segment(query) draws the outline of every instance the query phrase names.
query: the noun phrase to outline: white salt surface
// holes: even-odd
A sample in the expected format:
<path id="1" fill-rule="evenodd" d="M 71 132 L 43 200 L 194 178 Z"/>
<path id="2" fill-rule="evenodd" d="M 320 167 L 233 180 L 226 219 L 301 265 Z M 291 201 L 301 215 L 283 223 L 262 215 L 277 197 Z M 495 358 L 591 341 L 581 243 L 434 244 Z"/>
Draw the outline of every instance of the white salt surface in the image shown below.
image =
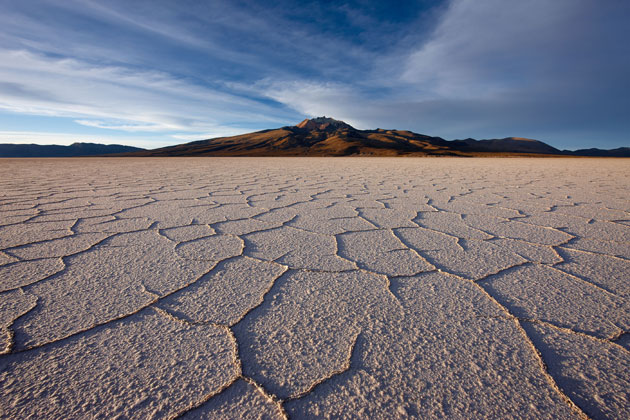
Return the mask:
<path id="1" fill-rule="evenodd" d="M 6 159 L 0 161 L 0 418 L 183 418 L 187 419 L 328 418 L 532 418 L 630 418 L 630 161 L 621 159 L 242 158 L 86 159 Z"/>

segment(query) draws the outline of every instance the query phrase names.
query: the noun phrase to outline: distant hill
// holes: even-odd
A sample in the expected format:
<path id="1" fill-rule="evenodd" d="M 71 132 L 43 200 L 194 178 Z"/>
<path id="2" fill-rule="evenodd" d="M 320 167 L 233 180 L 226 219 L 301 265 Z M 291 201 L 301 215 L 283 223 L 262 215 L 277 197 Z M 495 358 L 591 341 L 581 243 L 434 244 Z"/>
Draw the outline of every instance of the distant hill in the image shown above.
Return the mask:
<path id="1" fill-rule="evenodd" d="M 585 149 L 581 149 L 574 151 L 565 150 L 562 152 L 569 155 L 580 156 L 605 157 L 630 157 L 630 147 L 621 147 L 619 148 L 607 150 L 595 148 Z"/>
<path id="2" fill-rule="evenodd" d="M 455 140 L 448 143 L 453 147 L 464 151 L 475 152 L 502 153 L 522 153 L 545 154 L 550 154 L 554 155 L 563 153 L 561 151 L 540 141 L 532 139 L 513 137 L 508 137 L 510 138 L 482 140 L 469 139 L 463 140 Z"/>
<path id="3" fill-rule="evenodd" d="M 74 143 L 68 146 L 55 145 L 19 144 L 0 144 L 0 157 L 66 157 L 93 156 L 144 151 L 145 149 L 135 147 L 120 145 L 108 145 L 92 143 Z"/>
<path id="4" fill-rule="evenodd" d="M 224 137 L 198 141 L 130 154 L 134 156 L 355 156 L 477 156 L 542 155 L 546 156 L 565 155 L 570 156 L 581 155 L 576 152 L 561 151 L 538 140 L 513 137 L 498 139 L 478 140 L 470 139 L 449 141 L 444 139 L 400 130 L 358 130 L 346 123 L 332 118 L 321 117 L 305 120 L 294 126 L 289 126 L 229 137 Z M 583 156 L 605 156 L 613 151 L 601 151 L 596 152 L 584 152 Z M 629 150 L 621 151 L 616 156 L 630 156 Z"/>

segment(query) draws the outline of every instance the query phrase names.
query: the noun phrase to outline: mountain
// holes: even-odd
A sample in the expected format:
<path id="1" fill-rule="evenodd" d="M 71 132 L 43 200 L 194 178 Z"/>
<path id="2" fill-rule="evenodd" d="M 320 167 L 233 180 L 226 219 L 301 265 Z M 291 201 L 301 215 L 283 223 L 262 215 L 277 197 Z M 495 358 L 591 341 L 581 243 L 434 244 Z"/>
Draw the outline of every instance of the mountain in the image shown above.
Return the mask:
<path id="1" fill-rule="evenodd" d="M 546 154 L 560 154 L 561 151 L 540 141 L 532 139 L 515 137 L 508 137 L 510 138 L 483 140 L 476 140 L 472 139 L 460 140 L 455 140 L 450 142 L 451 146 L 465 151 L 474 152 L 503 153 L 523 153 Z"/>
<path id="2" fill-rule="evenodd" d="M 19 144 L 0 144 L 0 157 L 69 157 L 105 155 L 123 153 L 128 153 L 144 151 L 145 149 L 135 147 L 120 145 L 108 145 L 92 143 L 74 143 L 68 146 L 55 145 Z"/>
<path id="3" fill-rule="evenodd" d="M 332 118 L 321 117 L 305 120 L 294 126 L 289 126 L 230 137 L 224 137 L 198 141 L 157 149 L 133 153 L 134 156 L 347 156 L 352 155 L 375 156 L 417 156 L 440 155 L 465 156 L 523 154 L 560 155 L 561 151 L 537 140 L 513 137 L 501 139 L 479 140 L 469 139 L 448 141 L 438 137 L 434 137 L 401 130 L 358 130 L 346 123 Z"/>
<path id="4" fill-rule="evenodd" d="M 563 153 L 576 156 L 606 157 L 630 157 L 630 147 L 622 147 L 614 149 L 606 150 L 595 148 L 585 149 L 581 149 L 573 151 L 564 150 Z"/>
<path id="5" fill-rule="evenodd" d="M 0 144 L 0 157 L 58 157 L 103 155 L 116 154 L 120 156 L 520 156 L 581 156 L 630 157 L 630 148 L 626 147 L 611 150 L 585 149 L 575 151 L 559 150 L 541 141 L 517 137 L 477 140 L 469 138 L 462 140 L 448 140 L 402 130 L 359 130 L 344 122 L 326 116 L 305 120 L 294 126 L 288 126 L 229 137 L 214 138 L 150 150 L 146 150 L 127 146 L 86 143 L 75 143 L 69 146 L 51 146 Z"/>
<path id="6" fill-rule="evenodd" d="M 308 130 L 332 131 L 341 130 L 354 130 L 354 128 L 342 121 L 329 118 L 324 116 L 312 119 L 306 119 L 296 125 L 296 127 Z"/>

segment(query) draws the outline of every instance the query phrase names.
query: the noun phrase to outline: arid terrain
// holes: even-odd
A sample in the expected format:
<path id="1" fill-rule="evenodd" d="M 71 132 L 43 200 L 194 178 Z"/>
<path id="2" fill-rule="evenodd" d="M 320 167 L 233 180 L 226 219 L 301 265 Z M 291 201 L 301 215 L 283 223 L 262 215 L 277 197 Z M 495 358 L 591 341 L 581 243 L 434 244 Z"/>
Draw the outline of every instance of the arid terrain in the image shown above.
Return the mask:
<path id="1" fill-rule="evenodd" d="M 128 156 L 148 156 L 152 157 L 185 156 L 277 157 L 296 156 L 326 157 L 351 156 L 391 157 L 396 156 L 460 156 L 464 157 L 529 156 L 556 156 L 565 155 L 615 157 L 630 157 L 630 148 L 626 147 L 611 150 L 593 149 L 585 149 L 573 151 L 557 149 L 539 140 L 516 137 L 497 139 L 476 140 L 471 138 L 451 141 L 438 137 L 415 133 L 407 130 L 378 129 L 372 130 L 359 130 L 342 121 L 327 117 L 318 117 L 311 119 L 305 119 L 297 125 L 265 130 L 229 137 L 222 137 L 196 141 L 162 148 L 125 153 Z"/>
<path id="2" fill-rule="evenodd" d="M 120 157 L 284 157 L 292 156 L 307 157 L 338 157 L 342 156 L 383 157 L 403 156 L 408 157 L 443 156 L 476 157 L 541 157 L 578 156 L 601 157 L 630 157 L 630 147 L 622 147 L 608 150 L 595 148 L 574 150 L 560 150 L 539 140 L 517 137 L 477 140 L 470 138 L 463 140 L 448 140 L 438 137 L 415 133 L 407 130 L 382 129 L 368 130 L 359 130 L 342 121 L 327 117 L 319 117 L 311 119 L 306 119 L 296 125 L 264 130 L 227 137 L 219 137 L 195 141 L 154 149 L 141 149 L 128 146 L 87 143 L 74 143 L 68 146 L 27 144 L 0 144 L 0 158 L 31 157 L 94 157 L 110 155 Z"/>
<path id="3" fill-rule="evenodd" d="M 630 419 L 630 161 L 626 159 L 551 158 L 146 158 L 7 159 L 0 162 L 0 417 L 11 419 L 135 418 L 234 419 L 241 418 L 361 418 Z"/>

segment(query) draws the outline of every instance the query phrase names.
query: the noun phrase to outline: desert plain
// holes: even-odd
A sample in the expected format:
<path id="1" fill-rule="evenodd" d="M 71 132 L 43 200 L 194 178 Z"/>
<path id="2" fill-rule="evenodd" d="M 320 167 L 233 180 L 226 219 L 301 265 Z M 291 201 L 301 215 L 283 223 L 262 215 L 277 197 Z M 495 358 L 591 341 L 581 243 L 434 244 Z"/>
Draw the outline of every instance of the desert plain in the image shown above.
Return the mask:
<path id="1" fill-rule="evenodd" d="M 4 159 L 0 163 L 0 417 L 15 419 L 131 418 L 236 419 L 369 418 L 630 419 L 630 161 L 626 159 L 544 158 L 79 158 L 75 159 Z"/>

